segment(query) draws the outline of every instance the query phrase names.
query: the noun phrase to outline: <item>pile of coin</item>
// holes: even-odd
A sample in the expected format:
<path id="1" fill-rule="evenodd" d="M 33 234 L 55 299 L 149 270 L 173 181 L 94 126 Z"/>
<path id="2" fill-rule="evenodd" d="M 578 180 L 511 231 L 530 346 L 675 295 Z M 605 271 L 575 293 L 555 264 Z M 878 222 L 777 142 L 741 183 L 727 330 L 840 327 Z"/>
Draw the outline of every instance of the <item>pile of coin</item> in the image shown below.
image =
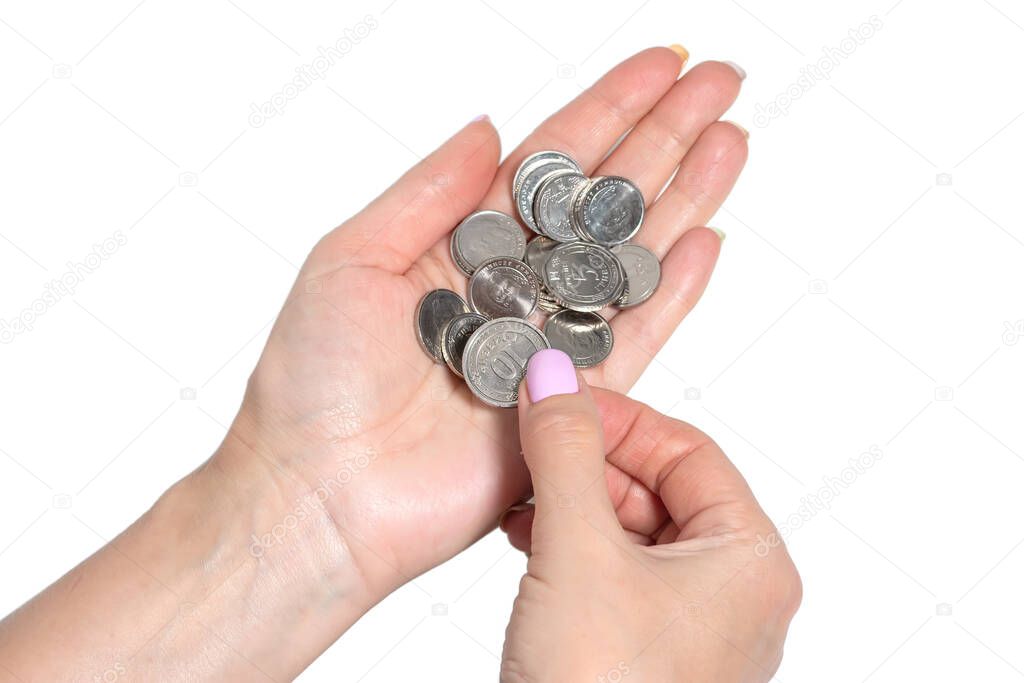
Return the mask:
<path id="1" fill-rule="evenodd" d="M 558 151 L 541 151 L 525 158 L 513 179 L 512 195 L 518 217 L 535 235 L 528 243 L 518 220 L 499 211 L 478 211 L 465 218 L 451 235 L 450 252 L 456 267 L 469 277 L 466 299 L 447 289 L 429 291 L 420 302 L 416 315 L 417 332 L 421 345 L 436 362 L 446 364 L 454 374 L 465 379 L 473 394 L 488 404 L 501 407 L 516 406 L 519 386 L 530 356 L 538 350 L 554 347 L 566 351 L 577 367 L 592 367 L 607 358 L 613 347 L 612 327 L 596 312 L 607 306 L 622 308 L 638 305 L 652 296 L 660 281 L 660 263 L 655 255 L 642 246 L 628 243 L 642 226 L 645 202 L 639 189 L 627 179 L 614 176 L 588 178 L 574 160 Z M 530 320 L 545 317 L 542 330 Z"/>

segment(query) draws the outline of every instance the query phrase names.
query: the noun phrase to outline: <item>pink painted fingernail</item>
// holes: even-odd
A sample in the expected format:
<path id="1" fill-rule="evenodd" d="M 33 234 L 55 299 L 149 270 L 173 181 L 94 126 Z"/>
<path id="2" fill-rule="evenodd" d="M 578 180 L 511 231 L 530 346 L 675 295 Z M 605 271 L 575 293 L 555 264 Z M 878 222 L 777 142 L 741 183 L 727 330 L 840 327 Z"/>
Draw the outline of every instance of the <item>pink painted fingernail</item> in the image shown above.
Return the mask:
<path id="1" fill-rule="evenodd" d="M 579 391 L 576 373 L 573 363 L 567 354 L 557 349 L 546 349 L 537 352 L 531 357 L 528 363 L 526 377 L 530 400 L 535 403 L 554 395 L 573 394 Z"/>
<path id="2" fill-rule="evenodd" d="M 482 114 L 472 119 L 470 123 L 472 123 L 489 120 L 489 115 L 485 114 Z"/>

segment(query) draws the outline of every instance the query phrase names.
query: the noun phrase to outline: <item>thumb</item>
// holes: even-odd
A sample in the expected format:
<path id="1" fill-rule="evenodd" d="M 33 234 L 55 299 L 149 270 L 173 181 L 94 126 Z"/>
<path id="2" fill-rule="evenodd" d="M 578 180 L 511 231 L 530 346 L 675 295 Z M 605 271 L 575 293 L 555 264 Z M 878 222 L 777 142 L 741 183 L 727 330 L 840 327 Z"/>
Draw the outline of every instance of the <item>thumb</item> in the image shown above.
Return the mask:
<path id="1" fill-rule="evenodd" d="M 519 429 L 524 458 L 531 474 L 536 508 L 532 534 L 535 553 L 552 541 L 560 545 L 591 536 L 595 529 L 609 536 L 622 534 L 605 483 L 605 454 L 602 423 L 590 390 L 565 353 L 554 348 L 536 352 L 528 362 L 525 384 L 519 392 Z"/>

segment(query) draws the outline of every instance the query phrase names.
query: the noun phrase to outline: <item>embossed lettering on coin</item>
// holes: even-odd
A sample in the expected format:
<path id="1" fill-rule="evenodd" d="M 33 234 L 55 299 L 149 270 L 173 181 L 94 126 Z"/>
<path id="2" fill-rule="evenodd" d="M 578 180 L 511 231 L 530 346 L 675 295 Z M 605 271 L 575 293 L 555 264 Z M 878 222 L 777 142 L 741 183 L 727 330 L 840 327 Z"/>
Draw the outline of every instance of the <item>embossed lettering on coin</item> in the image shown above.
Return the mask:
<path id="1" fill-rule="evenodd" d="M 459 377 L 463 377 L 462 364 L 462 359 L 465 346 L 472 334 L 487 321 L 482 315 L 475 313 L 465 313 L 455 316 L 443 330 L 441 348 L 443 357 L 446 363 L 453 373 Z"/>
<path id="2" fill-rule="evenodd" d="M 631 244 L 623 244 L 610 249 L 619 259 L 626 273 L 627 281 L 627 286 L 623 295 L 615 304 L 620 307 L 630 307 L 642 303 L 651 297 L 659 285 L 661 274 L 660 264 L 656 256 L 647 249 L 639 245 Z"/>
<path id="3" fill-rule="evenodd" d="M 623 243 L 636 234 L 642 223 L 644 215 L 644 200 L 638 188 L 627 179 L 615 176 L 595 178 L 574 204 L 573 225 L 580 238 L 607 246 Z"/>
<path id="4" fill-rule="evenodd" d="M 567 308 L 579 311 L 595 311 L 618 300 L 625 289 L 625 274 L 617 258 L 608 249 L 595 244 L 576 242 L 561 245 L 551 252 L 544 269 L 544 281 L 548 291 L 557 302 Z"/>
<path id="5" fill-rule="evenodd" d="M 520 164 L 514 177 L 512 191 L 513 197 L 517 196 L 522 183 L 523 178 L 526 174 L 529 168 L 542 161 L 558 161 L 564 163 L 567 168 L 572 168 L 577 171 L 581 170 L 576 162 L 569 156 L 561 152 L 550 150 L 546 150 L 537 152 L 527 156 Z"/>
<path id="6" fill-rule="evenodd" d="M 530 357 L 536 352 L 550 347 L 545 335 L 538 329 L 527 321 L 515 318 L 499 318 L 485 323 L 473 333 L 465 347 L 463 355 L 463 369 L 468 386 L 475 395 L 490 405 L 501 407 L 514 407 L 518 399 L 518 389 Z"/>
<path id="7" fill-rule="evenodd" d="M 582 174 L 575 171 L 565 169 L 548 174 L 538 186 L 535 195 L 533 210 L 533 218 L 542 234 L 560 242 L 570 242 L 579 239 L 571 224 L 570 209 L 574 191 L 582 184 L 587 183 L 587 178 Z"/>
<path id="8" fill-rule="evenodd" d="M 535 273 L 523 261 L 504 257 L 498 257 L 484 262 L 474 273 L 469 282 L 469 302 L 473 310 L 489 318 L 510 317 L 526 318 L 535 310 L 540 289 L 540 283 Z"/>
<path id="9" fill-rule="evenodd" d="M 441 338 L 444 328 L 456 315 L 469 312 L 469 308 L 465 300 L 456 293 L 446 289 L 437 289 L 429 292 L 421 299 L 416 312 L 416 327 L 418 340 L 425 351 L 433 358 L 436 363 L 445 364 L 441 349 Z"/>
<path id="10" fill-rule="evenodd" d="M 522 169 L 522 175 L 518 190 L 514 196 L 518 213 L 522 221 L 534 232 L 544 234 L 535 221 L 533 213 L 534 201 L 537 188 L 550 174 L 560 170 L 567 170 L 578 171 L 579 169 L 575 162 L 563 156 L 563 158 L 542 158 Z"/>

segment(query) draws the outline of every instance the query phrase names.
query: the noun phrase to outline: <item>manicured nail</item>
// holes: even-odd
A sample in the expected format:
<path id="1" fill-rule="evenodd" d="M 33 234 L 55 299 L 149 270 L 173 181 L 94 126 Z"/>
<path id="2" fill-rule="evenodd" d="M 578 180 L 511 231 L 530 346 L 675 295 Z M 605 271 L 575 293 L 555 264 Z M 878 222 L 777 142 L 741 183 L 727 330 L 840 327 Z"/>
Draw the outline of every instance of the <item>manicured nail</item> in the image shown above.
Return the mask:
<path id="1" fill-rule="evenodd" d="M 489 115 L 485 114 L 482 114 L 472 119 L 470 123 L 474 123 L 482 121 L 486 121 L 489 120 Z"/>
<path id="2" fill-rule="evenodd" d="M 731 67 L 736 73 L 741 80 L 743 80 L 747 77 L 747 73 L 744 69 L 734 62 L 726 60 L 722 62 Z"/>
<path id="3" fill-rule="evenodd" d="M 682 61 L 681 68 L 685 66 L 688 61 L 689 57 L 689 53 L 686 48 L 679 44 L 673 44 L 668 47 L 677 54 Z"/>
<path id="4" fill-rule="evenodd" d="M 739 124 L 733 121 L 729 120 L 725 120 L 725 122 L 730 124 L 740 130 L 741 133 L 743 134 L 745 138 L 749 138 L 750 134 L 748 130 Z"/>
<path id="5" fill-rule="evenodd" d="M 575 368 L 569 356 L 561 350 L 555 349 L 544 349 L 533 354 L 529 360 L 526 374 L 527 386 L 530 400 L 535 403 L 553 395 L 570 394 L 578 393 L 579 388 Z"/>
<path id="6" fill-rule="evenodd" d="M 724 241 L 726 237 L 726 233 L 720 229 L 715 227 L 708 226 L 708 228 L 717 234 L 720 240 L 720 241 Z"/>

